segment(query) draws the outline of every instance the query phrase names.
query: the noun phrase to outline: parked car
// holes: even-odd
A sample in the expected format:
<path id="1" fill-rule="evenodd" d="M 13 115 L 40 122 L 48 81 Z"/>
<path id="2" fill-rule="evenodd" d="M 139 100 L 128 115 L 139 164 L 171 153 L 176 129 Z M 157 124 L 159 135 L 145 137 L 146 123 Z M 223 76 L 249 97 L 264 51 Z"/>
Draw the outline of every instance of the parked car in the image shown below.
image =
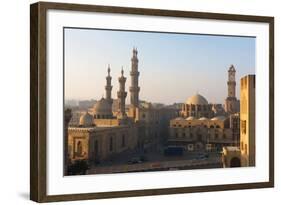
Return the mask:
<path id="1" fill-rule="evenodd" d="M 209 156 L 208 154 L 199 154 L 196 158 L 196 159 L 201 160 L 207 159 Z"/>
<path id="2" fill-rule="evenodd" d="M 135 157 L 129 160 L 128 163 L 129 164 L 135 164 L 142 163 L 148 160 L 147 159 L 144 155 L 143 155 L 139 157 Z"/>

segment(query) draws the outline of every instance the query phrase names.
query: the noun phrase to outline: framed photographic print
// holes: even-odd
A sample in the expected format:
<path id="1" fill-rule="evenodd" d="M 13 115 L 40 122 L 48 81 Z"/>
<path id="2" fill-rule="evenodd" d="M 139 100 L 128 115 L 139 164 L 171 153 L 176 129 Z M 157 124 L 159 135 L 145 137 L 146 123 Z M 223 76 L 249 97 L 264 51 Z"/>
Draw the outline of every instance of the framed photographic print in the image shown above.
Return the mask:
<path id="1" fill-rule="evenodd" d="M 30 193 L 31 201 L 44 202 L 184 193 L 274 187 L 274 17 L 209 13 L 87 5 L 39 2 L 31 5 L 30 34 L 31 90 L 31 147 L 30 154 L 31 162 Z"/>

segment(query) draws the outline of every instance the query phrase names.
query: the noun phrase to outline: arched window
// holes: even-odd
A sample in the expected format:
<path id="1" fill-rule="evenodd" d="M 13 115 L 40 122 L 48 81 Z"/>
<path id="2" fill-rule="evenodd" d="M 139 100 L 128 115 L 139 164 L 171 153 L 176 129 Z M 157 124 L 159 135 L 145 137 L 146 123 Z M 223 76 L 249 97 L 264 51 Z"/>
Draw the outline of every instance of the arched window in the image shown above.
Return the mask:
<path id="1" fill-rule="evenodd" d="M 217 124 L 216 128 L 220 128 L 219 124 L 218 126 Z"/>

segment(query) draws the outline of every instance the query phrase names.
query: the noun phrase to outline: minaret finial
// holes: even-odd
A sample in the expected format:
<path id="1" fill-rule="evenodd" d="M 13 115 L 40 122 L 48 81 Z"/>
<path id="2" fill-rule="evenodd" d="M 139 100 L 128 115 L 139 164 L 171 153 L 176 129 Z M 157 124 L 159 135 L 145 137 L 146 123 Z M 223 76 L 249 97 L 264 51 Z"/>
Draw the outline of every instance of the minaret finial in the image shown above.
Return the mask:
<path id="1" fill-rule="evenodd" d="M 107 68 L 108 76 L 110 75 L 110 70 L 111 72 L 110 68 L 110 64 L 108 64 L 108 70 Z"/>
<path id="2" fill-rule="evenodd" d="M 123 67 L 122 65 L 121 73 L 122 77 L 124 73 Z"/>

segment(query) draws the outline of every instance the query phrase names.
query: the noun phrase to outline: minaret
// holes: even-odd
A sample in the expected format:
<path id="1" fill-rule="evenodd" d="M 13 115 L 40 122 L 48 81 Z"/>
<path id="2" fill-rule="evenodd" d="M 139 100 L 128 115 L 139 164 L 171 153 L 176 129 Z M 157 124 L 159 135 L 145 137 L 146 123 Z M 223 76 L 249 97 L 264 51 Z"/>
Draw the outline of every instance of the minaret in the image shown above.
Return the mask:
<path id="1" fill-rule="evenodd" d="M 233 65 L 231 65 L 228 71 L 228 83 L 227 81 L 228 89 L 228 97 L 232 98 L 236 98 L 236 92 L 235 94 L 236 86 L 235 75 L 236 71 Z"/>
<path id="2" fill-rule="evenodd" d="M 118 100 L 118 111 L 117 118 L 119 119 L 123 119 L 127 117 L 125 109 L 125 102 L 127 94 L 127 92 L 125 90 L 125 86 L 126 78 L 124 77 L 124 73 L 123 66 L 121 72 L 121 77 L 119 77 L 119 91 L 117 92 Z"/>
<path id="3" fill-rule="evenodd" d="M 136 48 L 133 48 L 133 55 L 131 59 L 131 73 L 130 71 L 131 79 L 130 96 L 130 102 L 132 107 L 135 108 L 139 106 L 139 94 L 140 88 L 138 85 L 138 79 L 139 75 L 138 66 L 138 58 L 137 56 L 138 52 Z"/>
<path id="4" fill-rule="evenodd" d="M 108 65 L 108 71 L 107 69 L 108 74 L 106 78 L 106 84 L 105 88 L 106 92 L 106 99 L 111 106 L 113 102 L 113 100 L 111 97 L 111 93 L 112 89 L 111 81 L 112 77 L 110 75 L 110 65 Z"/>
<path id="5" fill-rule="evenodd" d="M 225 101 L 225 111 L 230 114 L 231 114 L 235 113 L 239 111 L 239 102 L 236 98 L 236 82 L 235 77 L 236 71 L 233 65 L 232 64 L 228 70 L 228 80 L 227 84 L 228 88 L 228 95 Z"/>

